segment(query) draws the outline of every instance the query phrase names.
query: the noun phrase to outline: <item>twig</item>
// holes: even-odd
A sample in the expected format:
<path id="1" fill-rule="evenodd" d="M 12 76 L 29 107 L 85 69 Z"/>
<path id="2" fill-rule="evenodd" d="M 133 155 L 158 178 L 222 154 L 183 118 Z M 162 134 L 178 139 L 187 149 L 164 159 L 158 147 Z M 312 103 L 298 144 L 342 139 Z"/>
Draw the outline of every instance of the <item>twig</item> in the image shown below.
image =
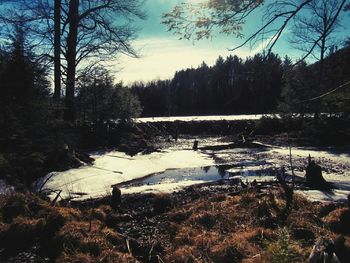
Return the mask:
<path id="1" fill-rule="evenodd" d="M 54 173 L 50 173 L 52 174 L 44 181 L 40 187 L 39 192 L 41 192 L 46 183 L 54 176 Z"/>
<path id="2" fill-rule="evenodd" d="M 344 87 L 350 84 L 350 81 L 347 82 L 342 84 L 336 88 L 332 90 L 318 96 L 310 99 L 305 100 L 298 102 L 301 103 L 308 102 L 320 99 L 331 94 Z"/>
<path id="3" fill-rule="evenodd" d="M 162 263 L 164 263 L 164 262 L 159 255 L 157 255 L 158 261 Z"/>
<path id="4" fill-rule="evenodd" d="M 128 238 L 127 237 L 126 242 L 127 248 L 130 255 L 132 255 L 132 251 L 130 246 L 130 242 Z"/>
<path id="5" fill-rule="evenodd" d="M 62 191 L 63 190 L 59 190 L 56 196 L 51 203 L 51 206 L 54 206 L 58 199 Z"/>

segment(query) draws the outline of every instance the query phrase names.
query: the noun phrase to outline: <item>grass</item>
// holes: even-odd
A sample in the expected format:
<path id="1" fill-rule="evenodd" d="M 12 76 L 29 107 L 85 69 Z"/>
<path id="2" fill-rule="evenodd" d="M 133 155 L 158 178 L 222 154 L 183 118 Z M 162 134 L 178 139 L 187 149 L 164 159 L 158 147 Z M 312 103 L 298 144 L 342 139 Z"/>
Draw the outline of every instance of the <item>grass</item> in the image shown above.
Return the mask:
<path id="1" fill-rule="evenodd" d="M 178 205 L 172 195 L 157 195 L 151 198 L 151 207 L 154 219 L 151 223 L 146 217 L 127 223 L 116 222 L 111 227 L 107 227 L 106 220 L 112 211 L 108 205 L 100 205 L 88 208 L 53 207 L 47 202 L 31 194 L 15 194 L 5 197 L 0 197 L 0 247 L 2 251 L 0 260 L 33 247 L 39 247 L 39 253 L 55 262 L 188 262 L 224 263 L 229 262 L 305 262 L 316 240 L 320 237 L 336 238 L 340 234 L 344 235 L 338 240 L 343 240 L 345 257 L 348 256 L 350 241 L 349 232 L 349 209 L 340 207 L 329 208 L 325 205 L 311 203 L 296 194 L 291 215 L 285 220 L 281 220 L 277 212 L 285 205 L 280 191 L 276 190 L 263 194 L 250 190 L 235 196 L 222 193 L 199 197 L 193 201 Z M 135 239 L 119 232 L 119 226 L 140 230 L 140 235 Z M 127 240 L 131 240 L 131 249 L 127 244 Z M 142 232 L 145 228 L 152 231 Z"/>

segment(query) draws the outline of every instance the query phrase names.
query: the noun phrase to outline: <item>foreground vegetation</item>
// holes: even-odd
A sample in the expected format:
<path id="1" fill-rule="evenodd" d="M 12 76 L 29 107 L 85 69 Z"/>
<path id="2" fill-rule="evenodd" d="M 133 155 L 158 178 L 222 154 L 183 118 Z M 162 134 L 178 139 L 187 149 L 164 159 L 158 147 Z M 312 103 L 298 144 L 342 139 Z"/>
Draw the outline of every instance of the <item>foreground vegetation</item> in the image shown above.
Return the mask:
<path id="1" fill-rule="evenodd" d="M 113 213 L 106 200 L 84 206 L 75 207 L 52 206 L 49 202 L 29 193 L 17 193 L 1 198 L 0 244 L 2 260 L 15 259 L 19 257 L 30 256 L 40 262 L 51 260 L 58 262 L 229 262 L 305 262 L 311 252 L 314 242 L 321 237 L 333 239 L 341 251 L 342 261 L 349 257 L 350 249 L 350 213 L 349 209 L 332 204 L 311 203 L 299 195 L 295 196 L 292 210 L 288 217 L 281 216 L 281 211 L 285 205 L 282 192 L 277 188 L 262 192 L 256 189 L 233 191 L 218 187 L 209 194 L 206 187 L 192 187 L 182 192 L 169 195 L 124 196 L 119 212 Z"/>

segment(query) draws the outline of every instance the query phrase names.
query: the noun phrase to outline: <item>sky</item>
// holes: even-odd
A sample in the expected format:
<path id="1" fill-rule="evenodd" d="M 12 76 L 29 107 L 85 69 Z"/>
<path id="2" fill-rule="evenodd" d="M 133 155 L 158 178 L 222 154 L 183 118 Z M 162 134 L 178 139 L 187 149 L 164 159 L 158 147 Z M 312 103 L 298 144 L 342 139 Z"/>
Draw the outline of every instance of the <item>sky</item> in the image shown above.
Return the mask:
<path id="1" fill-rule="evenodd" d="M 264 46 L 264 41 L 260 41 L 257 45 L 251 48 L 247 46 L 231 52 L 228 49 L 240 44 L 243 40 L 239 39 L 232 35 L 223 35 L 215 34 L 212 39 L 198 41 L 186 40 L 179 40 L 179 36 L 167 31 L 167 27 L 161 23 L 161 18 L 164 13 L 171 11 L 176 4 L 186 1 L 193 3 L 202 1 L 204 0 L 145 0 L 144 7 L 147 17 L 145 21 L 137 21 L 136 25 L 139 29 L 138 36 L 132 45 L 138 50 L 141 57 L 136 59 L 121 55 L 115 65 L 116 72 L 115 77 L 116 81 L 122 81 L 126 84 L 130 84 L 135 81 L 148 81 L 156 79 L 168 79 L 173 77 L 176 71 L 192 67 L 196 69 L 203 61 L 209 65 L 213 65 L 219 56 L 225 57 L 229 55 L 236 55 L 242 58 L 246 58 L 262 51 Z M 293 59 L 299 58 L 302 54 L 296 50 L 291 48 L 287 41 L 288 30 L 287 29 L 281 39 L 272 51 L 282 56 L 288 55 Z M 247 35 L 260 25 L 262 24 L 261 14 L 257 11 L 245 24 L 243 33 Z"/>

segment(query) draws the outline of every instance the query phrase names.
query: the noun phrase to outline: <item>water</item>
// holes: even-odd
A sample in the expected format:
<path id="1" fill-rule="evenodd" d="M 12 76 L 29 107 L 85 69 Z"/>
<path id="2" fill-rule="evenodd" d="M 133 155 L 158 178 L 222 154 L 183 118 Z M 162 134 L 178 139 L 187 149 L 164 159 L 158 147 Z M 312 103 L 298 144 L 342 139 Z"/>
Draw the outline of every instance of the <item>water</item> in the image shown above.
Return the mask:
<path id="1" fill-rule="evenodd" d="M 119 185 L 124 193 L 153 192 L 170 192 L 178 190 L 186 186 L 223 180 L 238 178 L 245 182 L 260 181 L 272 181 L 276 179 L 276 174 L 279 170 L 279 169 L 266 162 L 253 162 L 248 166 L 239 166 L 236 164 L 209 166 L 198 168 L 189 168 L 168 170 L 164 172 L 150 175 L 144 178 L 131 181 Z"/>

